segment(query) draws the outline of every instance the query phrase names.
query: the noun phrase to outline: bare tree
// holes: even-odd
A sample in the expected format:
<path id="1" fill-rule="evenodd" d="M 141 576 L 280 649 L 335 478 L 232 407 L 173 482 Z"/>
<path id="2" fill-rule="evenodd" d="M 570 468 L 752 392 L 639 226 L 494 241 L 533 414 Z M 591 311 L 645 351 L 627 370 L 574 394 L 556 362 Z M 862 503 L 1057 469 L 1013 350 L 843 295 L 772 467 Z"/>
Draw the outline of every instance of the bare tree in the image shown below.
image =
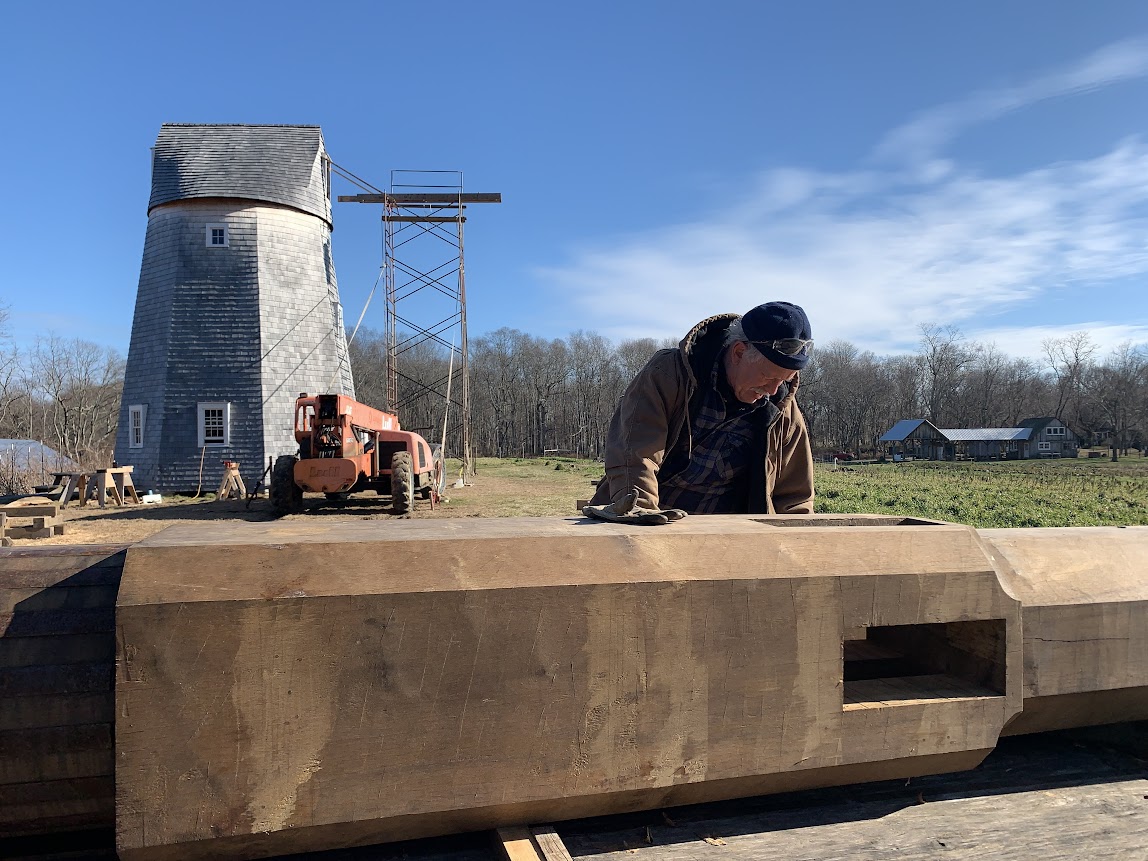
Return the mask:
<path id="1" fill-rule="evenodd" d="M 928 418 L 935 424 L 941 427 L 951 426 L 956 418 L 965 372 L 973 357 L 972 352 L 964 342 L 964 335 L 954 326 L 921 325 L 921 351 L 923 399 Z"/>
<path id="2" fill-rule="evenodd" d="M 1079 411 L 1082 406 L 1082 396 L 1085 379 L 1092 365 L 1097 348 L 1086 331 L 1080 331 L 1061 338 L 1050 338 L 1042 342 L 1045 360 L 1052 380 L 1054 401 L 1051 415 L 1071 426 L 1080 427 Z"/>
<path id="3" fill-rule="evenodd" d="M 63 454 L 83 464 L 94 466 L 109 463 L 117 425 L 124 364 L 118 352 L 81 339 L 64 339 L 54 335 L 38 339 L 31 353 L 28 369 L 29 390 L 40 396 L 44 402 L 42 438 Z"/>
<path id="4" fill-rule="evenodd" d="M 503 457 L 524 452 L 531 435 L 531 413 L 528 407 L 528 376 L 526 368 L 526 346 L 531 338 L 518 330 L 503 327 L 471 342 L 470 366 L 472 370 L 472 425 L 477 452 Z"/>
<path id="5" fill-rule="evenodd" d="M 353 370 L 356 398 L 360 402 L 384 411 L 389 405 L 387 401 L 387 346 L 385 334 L 369 328 L 360 328 L 348 345 L 349 359 Z"/>
<path id="6" fill-rule="evenodd" d="M 655 353 L 660 349 L 676 346 L 676 342 L 668 339 L 660 342 L 653 338 L 640 338 L 636 339 L 623 340 L 617 347 L 617 368 L 626 386 L 633 379 Z"/>
<path id="7" fill-rule="evenodd" d="M 969 347 L 971 358 L 965 370 L 965 379 L 955 419 L 958 426 L 987 428 L 1001 425 L 1002 406 L 1000 393 L 1005 381 L 1008 359 L 994 343 L 984 344 L 973 342 Z"/>
<path id="8" fill-rule="evenodd" d="M 608 421 L 625 382 L 618 366 L 616 350 L 608 340 L 598 334 L 579 331 L 569 336 L 570 370 L 569 380 L 570 398 L 563 400 L 568 407 L 568 417 L 564 423 L 569 435 L 566 447 L 580 456 L 596 456 L 603 452 Z"/>
<path id="9" fill-rule="evenodd" d="M 28 394 L 21 382 L 19 352 L 12 342 L 8 328 L 9 312 L 6 307 L 0 306 L 0 438 L 19 438 L 23 436 L 19 415 L 21 406 L 25 406 L 25 413 L 30 403 Z"/>
<path id="10" fill-rule="evenodd" d="M 1144 416 L 1145 389 L 1148 384 L 1148 356 L 1143 349 L 1137 349 L 1128 341 L 1119 346 L 1101 363 L 1090 368 L 1084 381 L 1082 399 L 1085 405 L 1093 409 L 1102 418 L 1110 432 L 1111 460 L 1117 462 L 1119 450 L 1127 451 L 1134 431 L 1141 426 Z"/>

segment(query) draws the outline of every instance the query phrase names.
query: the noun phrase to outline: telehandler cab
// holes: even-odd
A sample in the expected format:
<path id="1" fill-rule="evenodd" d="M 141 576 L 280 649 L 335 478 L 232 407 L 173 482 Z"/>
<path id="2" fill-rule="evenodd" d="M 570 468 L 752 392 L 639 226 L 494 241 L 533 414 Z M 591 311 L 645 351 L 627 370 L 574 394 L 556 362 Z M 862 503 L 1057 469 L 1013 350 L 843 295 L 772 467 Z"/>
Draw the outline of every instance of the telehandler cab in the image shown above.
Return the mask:
<path id="1" fill-rule="evenodd" d="M 407 514 L 413 509 L 415 494 L 435 503 L 445 487 L 445 468 L 440 447 L 432 448 L 420 434 L 402 430 L 397 416 L 375 409 L 343 395 L 333 394 L 310 395 L 303 393 L 296 399 L 294 433 L 299 446 L 298 455 L 280 455 L 273 464 L 270 487 L 270 499 L 274 510 L 281 515 L 302 512 L 304 492 L 324 493 L 331 500 L 345 499 L 352 493 L 369 490 L 391 497 L 394 513 Z"/>

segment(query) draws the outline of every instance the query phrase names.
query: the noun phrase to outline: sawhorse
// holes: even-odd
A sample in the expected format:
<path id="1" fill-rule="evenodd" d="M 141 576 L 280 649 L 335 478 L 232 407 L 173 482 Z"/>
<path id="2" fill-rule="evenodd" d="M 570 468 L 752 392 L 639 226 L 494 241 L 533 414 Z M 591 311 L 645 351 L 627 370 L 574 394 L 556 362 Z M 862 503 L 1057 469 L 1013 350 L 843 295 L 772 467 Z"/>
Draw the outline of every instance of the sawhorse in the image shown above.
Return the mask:
<path id="1" fill-rule="evenodd" d="M 230 498 L 232 493 L 236 494 L 238 498 L 243 499 L 247 496 L 246 488 L 239 471 L 240 463 L 233 461 L 222 461 L 225 470 L 217 494 L 217 501 Z"/>

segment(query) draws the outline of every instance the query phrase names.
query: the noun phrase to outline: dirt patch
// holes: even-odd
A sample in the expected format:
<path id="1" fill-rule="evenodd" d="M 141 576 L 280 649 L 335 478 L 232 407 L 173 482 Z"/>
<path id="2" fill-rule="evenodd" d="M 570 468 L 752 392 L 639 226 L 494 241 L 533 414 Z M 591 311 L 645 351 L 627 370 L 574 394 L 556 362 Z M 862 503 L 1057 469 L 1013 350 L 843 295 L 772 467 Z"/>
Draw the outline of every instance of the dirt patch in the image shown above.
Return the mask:
<path id="1" fill-rule="evenodd" d="M 342 502 L 327 501 L 322 495 L 305 495 L 305 512 L 284 519 L 367 520 L 527 516 L 576 516 L 575 499 L 586 499 L 592 491 L 587 475 L 600 469 L 599 465 L 563 464 L 547 461 L 481 460 L 476 477 L 469 486 L 448 488 L 447 497 L 432 510 L 430 502 L 416 498 L 415 509 L 408 515 L 395 515 L 388 498 L 369 493 L 358 494 Z M 125 544 L 137 542 L 173 524 L 202 523 L 206 531 L 215 522 L 269 522 L 277 519 L 266 498 L 216 501 L 211 495 L 199 498 L 166 496 L 163 503 L 100 507 L 91 502 L 81 507 L 74 502 L 61 512 L 65 525 L 64 535 L 43 539 L 15 539 L 14 547 L 87 544 Z"/>

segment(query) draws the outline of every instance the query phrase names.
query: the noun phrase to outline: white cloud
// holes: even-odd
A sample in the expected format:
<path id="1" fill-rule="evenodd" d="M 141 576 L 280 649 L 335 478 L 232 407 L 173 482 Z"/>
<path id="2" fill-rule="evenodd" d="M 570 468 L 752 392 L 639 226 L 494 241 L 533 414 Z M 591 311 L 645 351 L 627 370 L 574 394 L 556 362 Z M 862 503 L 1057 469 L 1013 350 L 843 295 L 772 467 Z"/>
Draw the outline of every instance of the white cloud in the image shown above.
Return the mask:
<path id="1" fill-rule="evenodd" d="M 969 340 L 984 343 L 993 343 L 1005 354 L 1016 357 L 1023 356 L 1038 360 L 1044 356 L 1043 344 L 1046 340 L 1061 339 L 1079 332 L 1087 332 L 1092 343 L 1098 347 L 1096 358 L 1102 358 L 1124 343 L 1148 344 L 1148 325 L 1116 324 L 1100 320 L 1090 320 L 1069 325 L 1053 326 L 1009 327 L 964 332 Z"/>
<path id="2" fill-rule="evenodd" d="M 1019 85 L 975 93 L 963 100 L 923 111 L 907 123 L 889 132 L 877 146 L 874 155 L 880 158 L 922 165 L 928 170 L 935 153 L 946 143 L 966 128 L 1049 99 L 1083 93 L 1126 80 L 1142 77 L 1148 73 L 1148 40 L 1141 38 L 1121 41 L 1100 49 L 1067 68 L 1036 77 Z"/>
<path id="3" fill-rule="evenodd" d="M 915 345 L 922 323 L 978 327 L 978 338 L 991 341 L 991 315 L 1032 309 L 1034 325 L 1043 322 L 1036 299 L 1066 288 L 1100 299 L 1103 291 L 1121 279 L 1148 275 L 1148 144 L 1134 137 L 1093 159 L 1049 165 L 1010 176 L 986 177 L 936 157 L 931 150 L 961 126 L 1052 95 L 1077 92 L 1148 71 L 1148 42 L 1124 42 L 1099 52 L 1073 67 L 1007 91 L 983 94 L 912 121 L 887 137 L 887 150 L 920 162 L 908 173 L 900 169 L 830 173 L 790 169 L 765 172 L 752 185 L 754 191 L 707 220 L 646 231 L 575 252 L 569 265 L 545 269 L 537 274 L 582 307 L 584 324 L 614 338 L 679 336 L 693 323 L 715 312 L 742 312 L 767 299 L 788 299 L 808 308 L 818 340 L 844 338 L 881 354 Z M 1148 326 L 1139 298 L 1121 308 L 1124 320 L 1134 341 Z M 1007 335 L 1013 345 L 1029 342 L 1012 326 Z M 1095 321 L 1096 330 L 1116 332 L 1111 323 Z M 1000 341 L 1001 348 L 1017 356 L 1026 352 Z"/>

